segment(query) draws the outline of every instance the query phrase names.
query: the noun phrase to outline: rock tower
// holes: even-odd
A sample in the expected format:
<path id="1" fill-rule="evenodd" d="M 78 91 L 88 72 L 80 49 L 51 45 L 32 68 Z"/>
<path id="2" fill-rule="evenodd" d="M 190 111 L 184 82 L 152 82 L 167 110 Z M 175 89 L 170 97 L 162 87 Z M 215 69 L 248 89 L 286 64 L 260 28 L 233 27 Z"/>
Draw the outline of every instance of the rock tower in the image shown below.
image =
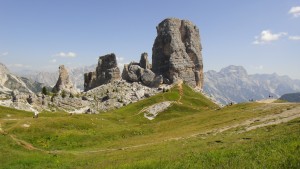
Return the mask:
<path id="1" fill-rule="evenodd" d="M 117 65 L 117 62 L 116 57 L 114 53 L 103 56 L 100 56 L 98 62 L 98 66 L 96 67 L 96 71 L 94 72 L 85 73 L 84 76 L 84 90 L 87 91 L 94 88 L 99 86 L 103 84 L 106 84 L 112 82 L 121 78 L 120 71 Z"/>
<path id="2" fill-rule="evenodd" d="M 64 91 L 68 93 L 77 94 L 78 92 L 76 88 L 74 87 L 70 79 L 69 74 L 67 70 L 64 65 L 60 65 L 59 68 L 59 77 L 57 82 L 55 86 L 54 86 L 52 91 L 55 92 L 59 92 Z"/>
<path id="3" fill-rule="evenodd" d="M 162 75 L 165 81 L 175 82 L 178 78 L 184 81 L 188 84 L 194 87 L 203 87 L 203 69 L 202 56 L 201 52 L 202 48 L 200 41 L 200 37 L 199 30 L 193 23 L 187 20 L 182 20 L 174 18 L 169 18 L 162 21 L 157 27 L 157 36 L 154 43 L 152 50 L 152 71 L 157 75 Z"/>

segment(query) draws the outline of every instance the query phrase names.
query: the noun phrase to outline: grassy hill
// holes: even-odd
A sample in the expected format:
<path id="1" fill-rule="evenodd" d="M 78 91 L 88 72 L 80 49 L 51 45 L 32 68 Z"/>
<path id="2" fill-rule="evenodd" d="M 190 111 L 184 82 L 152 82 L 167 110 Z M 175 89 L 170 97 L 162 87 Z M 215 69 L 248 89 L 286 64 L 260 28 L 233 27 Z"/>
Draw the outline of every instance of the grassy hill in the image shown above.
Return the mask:
<path id="1" fill-rule="evenodd" d="M 300 92 L 296 93 L 291 93 L 282 95 L 279 99 L 280 100 L 291 102 L 298 102 L 299 104 L 300 100 Z"/>
<path id="2" fill-rule="evenodd" d="M 61 112 L 52 113 L 43 111 L 37 119 L 32 118 L 33 113 L 21 111 L 0 107 L 0 168 L 140 168 L 300 168 L 300 127 L 299 104 L 279 103 L 270 104 L 254 103 L 246 103 L 220 108 L 202 95 L 194 91 L 186 85 L 179 85 L 166 92 L 113 111 L 94 115 L 71 115 Z M 147 107 L 163 101 L 173 101 L 172 105 L 166 110 L 162 112 L 153 120 L 145 119 L 143 110 Z M 289 122 L 273 125 L 280 119 L 284 121 L 289 114 Z"/>

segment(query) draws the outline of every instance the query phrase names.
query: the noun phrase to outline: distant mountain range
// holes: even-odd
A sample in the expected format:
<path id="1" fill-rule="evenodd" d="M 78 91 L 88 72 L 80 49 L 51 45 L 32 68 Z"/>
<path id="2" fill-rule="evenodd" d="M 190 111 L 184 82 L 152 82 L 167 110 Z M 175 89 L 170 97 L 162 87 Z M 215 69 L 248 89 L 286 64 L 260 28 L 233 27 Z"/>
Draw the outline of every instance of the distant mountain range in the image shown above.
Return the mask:
<path id="1" fill-rule="evenodd" d="M 218 101 L 223 104 L 227 104 L 231 102 L 245 102 L 250 100 L 258 100 L 266 98 L 273 96 L 274 98 L 278 98 L 282 95 L 288 93 L 300 92 L 300 80 L 294 80 L 286 76 L 280 76 L 275 73 L 271 74 L 259 74 L 249 75 L 245 69 L 241 66 L 229 66 L 222 69 L 218 72 L 212 70 L 205 73 L 204 80 L 204 92 L 213 97 Z"/>
<path id="2" fill-rule="evenodd" d="M 294 80 L 286 76 L 280 76 L 275 73 L 271 74 L 259 74 L 249 75 L 245 69 L 241 66 L 234 66 L 232 65 L 222 69 L 218 72 L 211 70 L 204 73 L 204 92 L 218 101 L 223 104 L 227 104 L 231 102 L 236 102 L 236 103 L 249 101 L 250 100 L 258 100 L 266 98 L 270 96 L 277 98 L 287 93 L 291 93 L 300 92 L 300 80 Z M 43 85 L 54 86 L 57 80 L 58 76 L 58 72 L 31 72 L 29 71 L 18 74 L 33 81 L 35 81 L 45 84 Z M 69 73 L 72 81 L 75 86 L 83 91 L 84 77 L 84 73 L 94 71 L 97 65 L 92 65 L 90 66 L 81 67 L 77 68 L 69 69 Z"/>

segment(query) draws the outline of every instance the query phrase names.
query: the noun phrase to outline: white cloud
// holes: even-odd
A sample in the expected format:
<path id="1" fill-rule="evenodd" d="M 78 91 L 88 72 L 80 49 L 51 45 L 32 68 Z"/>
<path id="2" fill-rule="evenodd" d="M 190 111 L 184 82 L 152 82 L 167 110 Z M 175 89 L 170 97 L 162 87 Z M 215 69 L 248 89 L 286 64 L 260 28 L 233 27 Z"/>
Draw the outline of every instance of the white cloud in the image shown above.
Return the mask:
<path id="1" fill-rule="evenodd" d="M 60 52 L 56 54 L 53 56 L 68 58 L 74 58 L 78 55 L 76 53 L 72 52 Z"/>
<path id="2" fill-rule="evenodd" d="M 125 59 L 122 57 L 116 57 L 116 58 L 118 62 L 121 62 Z"/>
<path id="3" fill-rule="evenodd" d="M 289 36 L 289 39 L 292 40 L 300 40 L 300 36 Z"/>
<path id="4" fill-rule="evenodd" d="M 253 67 L 258 70 L 263 70 L 264 68 L 264 66 L 262 65 L 258 65 L 260 66 Z"/>
<path id="5" fill-rule="evenodd" d="M 292 7 L 289 12 L 289 14 L 291 14 L 295 17 L 299 17 L 300 15 L 300 6 L 294 6 L 296 7 Z"/>
<path id="6" fill-rule="evenodd" d="M 26 65 L 17 63 L 15 64 L 9 64 L 8 67 L 21 68 L 29 68 L 32 66 L 28 65 Z"/>
<path id="7" fill-rule="evenodd" d="M 288 33 L 285 32 L 275 33 L 274 34 L 270 31 L 272 30 L 263 30 L 259 36 L 255 36 L 255 42 L 254 40 L 253 44 L 264 44 L 269 43 L 269 42 L 278 40 L 282 37 L 287 35 Z"/>
<path id="8" fill-rule="evenodd" d="M 7 52 L 5 52 L 0 55 L 2 56 L 6 56 L 10 53 Z"/>
<path id="9" fill-rule="evenodd" d="M 56 63 L 58 61 L 55 59 L 50 60 L 51 63 Z"/>

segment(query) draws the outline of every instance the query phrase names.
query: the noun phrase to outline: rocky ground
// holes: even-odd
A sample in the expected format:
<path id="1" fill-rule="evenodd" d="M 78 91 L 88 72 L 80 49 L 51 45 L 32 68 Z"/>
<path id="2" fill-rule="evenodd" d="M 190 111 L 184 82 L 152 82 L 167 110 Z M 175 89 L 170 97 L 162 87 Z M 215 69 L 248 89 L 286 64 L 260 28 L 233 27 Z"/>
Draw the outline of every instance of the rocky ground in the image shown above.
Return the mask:
<path id="1" fill-rule="evenodd" d="M 170 88 L 170 85 L 163 85 L 158 88 L 152 88 L 145 86 L 138 82 L 130 83 L 123 80 L 119 80 L 111 83 L 105 84 L 88 91 L 76 95 L 68 94 L 62 97 L 62 94 L 52 95 L 52 96 L 40 94 L 34 95 L 18 93 L 15 97 L 18 99 L 14 100 L 12 96 L 11 96 L 0 101 L 0 105 L 14 108 L 24 110 L 35 112 L 39 112 L 43 110 L 54 111 L 62 110 L 71 113 L 89 113 L 89 114 L 102 112 L 121 107 L 141 100 L 154 95 L 158 93 L 163 91 L 163 88 Z"/>

